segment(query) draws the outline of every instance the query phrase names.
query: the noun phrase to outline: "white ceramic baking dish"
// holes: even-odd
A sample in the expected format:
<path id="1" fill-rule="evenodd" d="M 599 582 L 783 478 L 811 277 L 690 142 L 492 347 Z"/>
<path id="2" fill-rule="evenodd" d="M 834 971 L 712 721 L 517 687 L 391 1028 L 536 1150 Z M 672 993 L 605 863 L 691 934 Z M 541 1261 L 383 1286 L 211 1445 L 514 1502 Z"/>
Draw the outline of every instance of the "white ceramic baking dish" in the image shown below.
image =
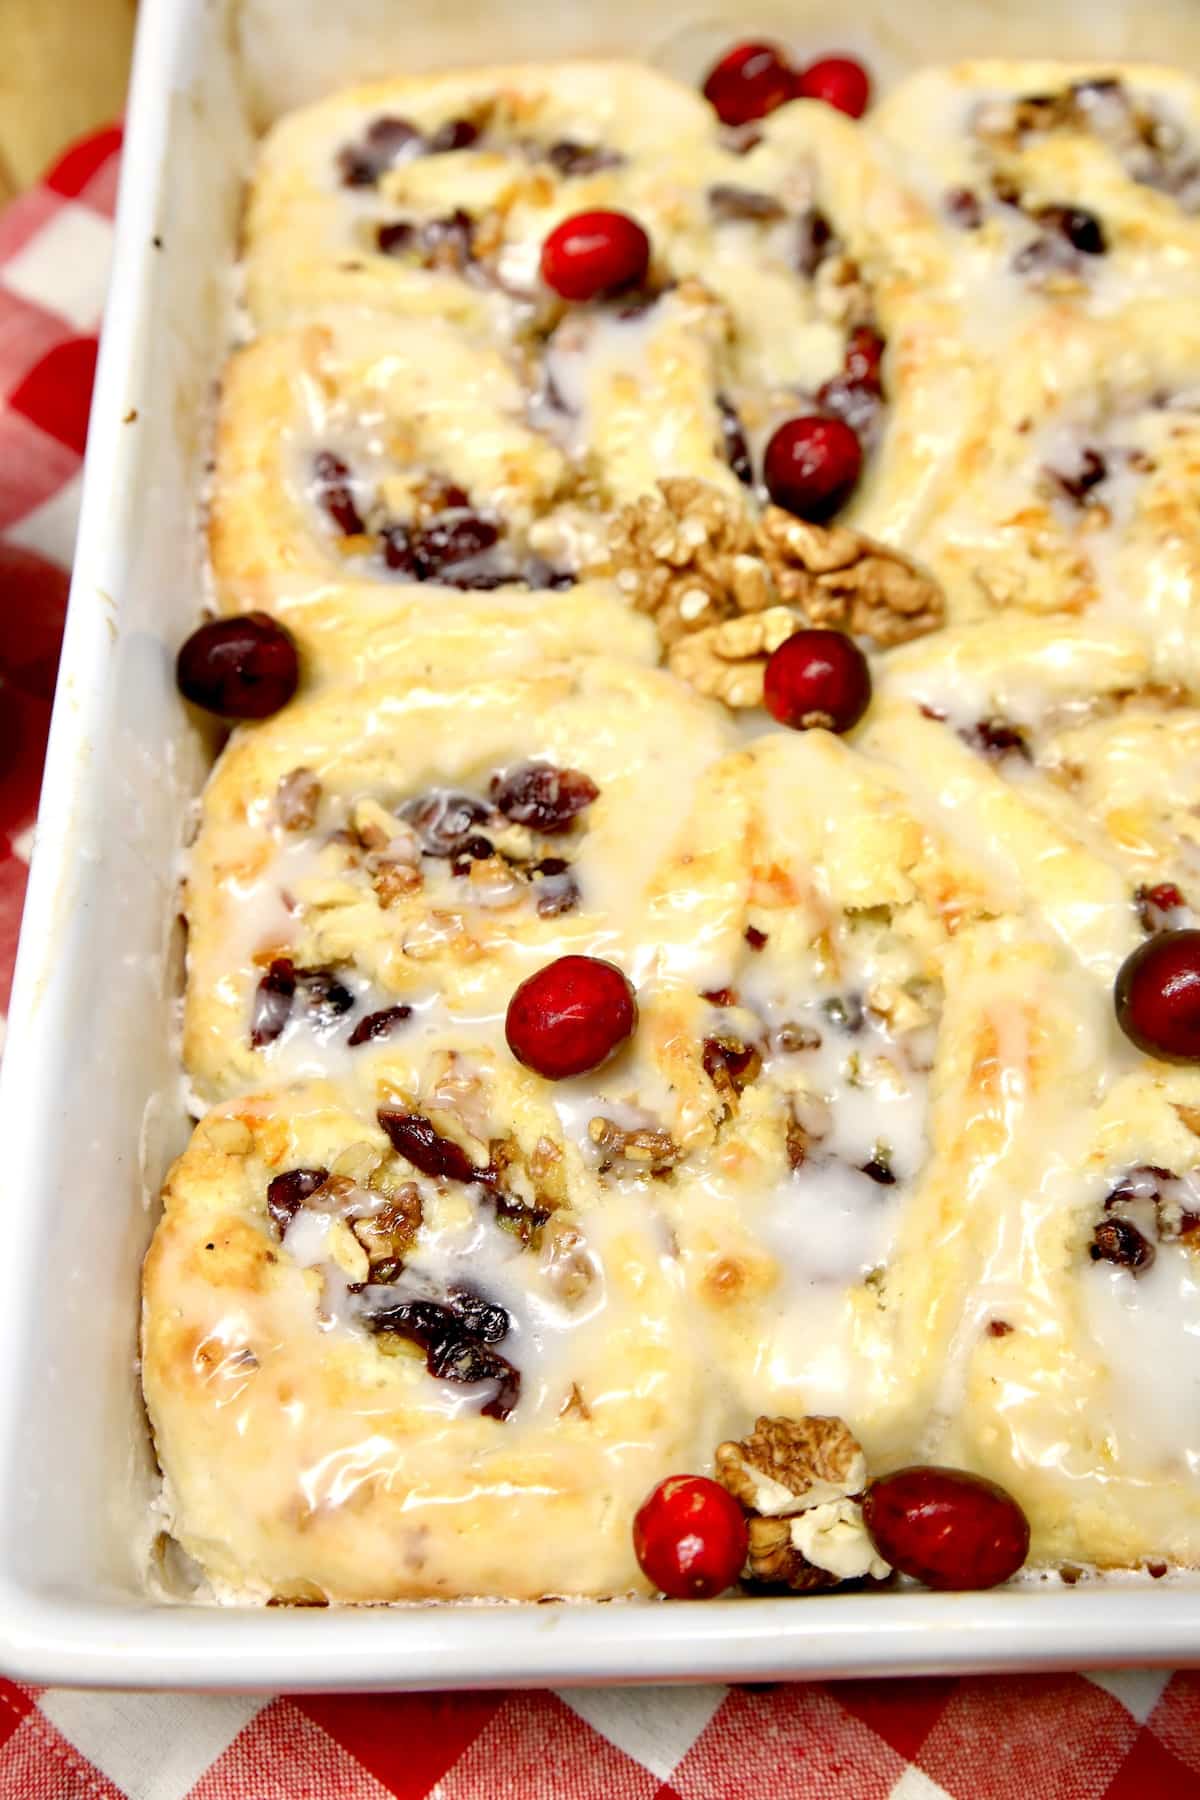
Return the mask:
<path id="1" fill-rule="evenodd" d="M 678 1604 L 268 1610 L 193 1604 L 150 1593 L 144 1576 L 154 1478 L 135 1370 L 139 1264 L 154 1222 L 152 1196 L 187 1131 L 167 1039 L 178 971 L 173 870 L 187 806 L 205 763 L 173 691 L 173 648 L 195 621 L 203 592 L 198 514 L 213 380 L 229 330 L 231 264 L 253 125 L 352 77 L 458 61 L 515 60 L 584 52 L 644 54 L 693 79 L 721 43 L 761 31 L 805 48 L 860 47 L 885 79 L 913 63 L 981 52 L 1151 57 L 1200 69 L 1200 5 L 1073 6 L 1066 0 L 892 9 L 885 0 L 858 7 L 743 8 L 728 0 L 697 23 L 687 0 L 546 6 L 542 0 L 335 0 L 144 0 L 122 183 L 115 273 L 96 391 L 78 555 L 0 1096 L 7 1221 L 0 1272 L 0 1667 L 42 1683 L 259 1689 L 350 1689 L 799 1677 L 1192 1662 L 1200 1651 L 1200 1576 L 1145 1583 L 1033 1584 L 975 1596 L 915 1592 Z"/>

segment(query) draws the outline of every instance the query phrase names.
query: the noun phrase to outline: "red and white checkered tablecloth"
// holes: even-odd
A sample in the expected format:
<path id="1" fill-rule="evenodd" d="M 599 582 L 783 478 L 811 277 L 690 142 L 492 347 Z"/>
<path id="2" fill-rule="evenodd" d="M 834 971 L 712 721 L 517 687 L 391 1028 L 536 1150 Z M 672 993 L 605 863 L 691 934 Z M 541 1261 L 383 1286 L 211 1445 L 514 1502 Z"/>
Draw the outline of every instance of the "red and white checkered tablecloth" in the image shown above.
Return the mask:
<path id="1" fill-rule="evenodd" d="M 0 1797 L 4 1800 L 484 1800 L 974 1800 L 1200 1800 L 1200 1675 L 1122 1670 L 1093 1676 L 873 1681 L 746 1688 L 606 1689 L 537 1694 L 260 1698 L 37 1690 L 0 1679 Z M 112 129 L 72 148 L 40 186 L 0 215 L 0 956 L 0 1016 L 6 1008 L 72 552 L 89 397 L 109 255 L 120 133 Z"/>

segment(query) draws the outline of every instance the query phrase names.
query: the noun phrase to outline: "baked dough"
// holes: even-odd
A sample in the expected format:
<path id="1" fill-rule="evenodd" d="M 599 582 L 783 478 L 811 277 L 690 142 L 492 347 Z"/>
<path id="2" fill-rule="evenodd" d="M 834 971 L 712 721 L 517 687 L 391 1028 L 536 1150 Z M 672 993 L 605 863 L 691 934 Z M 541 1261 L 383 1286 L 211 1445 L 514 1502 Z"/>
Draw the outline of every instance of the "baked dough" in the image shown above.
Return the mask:
<path id="1" fill-rule="evenodd" d="M 1200 562 L 1200 89 L 1169 70 L 978 62 L 911 77 L 860 124 L 801 101 L 730 137 L 696 95 L 635 64 L 480 70 L 358 88 L 284 119 L 264 142 L 246 217 L 246 292 L 256 335 L 225 370 L 209 525 L 217 607 L 276 612 L 300 640 L 306 686 L 280 716 L 235 731 L 205 791 L 185 877 L 189 948 L 182 1049 L 200 1124 L 169 1178 L 145 1277 L 144 1377 L 172 1532 L 224 1595 L 303 1602 L 640 1594 L 630 1517 L 663 1474 L 710 1468 L 714 1447 L 759 1415 L 843 1415 L 877 1472 L 917 1460 L 963 1465 L 1000 1480 L 1029 1514 L 1032 1568 L 1199 1566 L 1200 1073 L 1135 1053 L 1113 1018 L 1113 977 L 1148 933 L 1200 922 L 1195 600 Z M 863 415 L 865 474 L 836 531 L 785 541 L 742 466 L 785 416 L 854 404 L 842 362 L 859 331 L 882 342 L 881 388 Z M 554 1086 L 517 1064 L 504 1042 L 504 1008 L 521 978 L 568 950 L 611 958 L 638 989 L 638 1030 L 609 1064 Z M 755 708 L 764 656 L 808 603 L 875 619 L 872 706 L 849 736 L 775 731 Z M 567 309 L 537 284 L 538 246 L 560 218 L 612 206 L 643 220 L 655 250 L 645 291 Z M 706 629 L 728 634 L 726 685 L 702 667 Z M 737 719 L 680 677 L 733 699 L 743 660 Z M 1138 1261 L 1108 1255 L 1114 1233 L 1145 1246 Z"/>
<path id="2" fill-rule="evenodd" d="M 210 1576 L 252 1599 L 374 1601 L 479 1595 L 534 1599 L 554 1594 L 604 1597 L 647 1590 L 634 1559 L 628 1521 L 650 1483 L 696 1461 L 721 1425 L 699 1359 L 688 1351 L 687 1303 L 674 1267 L 662 1257 L 658 1220 L 631 1196 L 596 1202 L 583 1175 L 572 1172 L 528 1243 L 502 1223 L 490 1191 L 472 1182 L 423 1176 L 393 1152 L 371 1105 L 356 1109 L 335 1086 L 319 1082 L 240 1098 L 210 1113 L 166 1182 L 163 1218 L 146 1264 L 143 1375 L 177 1539 Z M 447 1359 L 458 1380 L 431 1375 L 413 1339 L 365 1323 L 388 1308 L 421 1301 L 462 1316 L 462 1293 L 504 1313 L 483 1339 L 462 1335 Z M 422 1098 L 444 1125 L 455 1106 L 486 1133 L 485 1060 L 464 1071 L 432 1046 Z M 495 1067 L 491 1105 L 505 1135 L 554 1120 L 537 1082 L 508 1061 Z M 398 1280 L 379 1282 L 358 1239 L 377 1244 L 379 1221 L 420 1204 L 421 1232 Z M 333 1184 L 299 1204 L 282 1237 L 267 1208 L 268 1184 L 294 1170 L 329 1169 Z"/>
<path id="3" fill-rule="evenodd" d="M 672 927 L 651 913 L 656 872 L 677 838 L 699 773 L 730 743 L 731 731 L 719 707 L 696 698 L 666 674 L 617 661 L 581 658 L 546 672 L 459 686 L 385 683 L 331 689 L 264 726 L 238 733 L 209 783 L 187 873 L 188 972 L 183 1041 L 185 1062 L 200 1095 L 209 1100 L 281 1074 L 352 1073 L 375 1054 L 375 1039 L 348 1048 L 348 1039 L 366 1016 L 398 1003 L 415 1006 L 413 1029 L 424 1029 L 430 1008 L 496 1020 L 513 988 L 536 964 L 568 951 L 608 955 L 636 978 L 669 940 Z M 584 803 L 542 831 L 538 799 L 501 814 L 491 796 L 493 785 L 532 764 L 587 781 Z M 271 966 L 283 957 L 294 966 L 295 990 L 272 1001 Z"/>

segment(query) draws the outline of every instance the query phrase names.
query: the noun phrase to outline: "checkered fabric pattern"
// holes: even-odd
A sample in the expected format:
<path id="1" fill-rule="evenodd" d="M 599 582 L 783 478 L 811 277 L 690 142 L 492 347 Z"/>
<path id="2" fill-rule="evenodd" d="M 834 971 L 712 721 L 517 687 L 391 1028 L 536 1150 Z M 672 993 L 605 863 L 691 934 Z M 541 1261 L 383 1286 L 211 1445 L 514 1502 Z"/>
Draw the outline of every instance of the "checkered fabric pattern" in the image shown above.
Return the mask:
<path id="1" fill-rule="evenodd" d="M 87 1693 L 0 1683 L 0 1795 L 5 1800 L 574 1800 L 1091 1800 L 1200 1800 L 1200 1675 L 1118 1670 L 1103 1675 L 732 1687 L 578 1690 L 570 1693 L 279 1698 Z M 0 1012 L 6 1008 L 73 545 L 82 454 L 109 252 L 120 134 L 112 129 L 73 148 L 39 187 L 0 216 L 0 815 Z"/>

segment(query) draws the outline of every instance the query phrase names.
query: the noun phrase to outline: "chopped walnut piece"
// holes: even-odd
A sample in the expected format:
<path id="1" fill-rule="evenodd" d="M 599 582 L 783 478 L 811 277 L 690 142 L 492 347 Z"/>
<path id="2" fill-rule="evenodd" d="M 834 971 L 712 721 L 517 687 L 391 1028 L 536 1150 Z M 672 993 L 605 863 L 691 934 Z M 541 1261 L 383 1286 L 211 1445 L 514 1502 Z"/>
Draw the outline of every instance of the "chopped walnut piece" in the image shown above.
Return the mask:
<path id="1" fill-rule="evenodd" d="M 591 1289 L 597 1277 L 597 1266 L 582 1232 L 562 1218 L 551 1218 L 543 1235 L 541 1258 L 548 1284 L 562 1303 L 569 1308 L 575 1306 Z"/>
<path id="2" fill-rule="evenodd" d="M 762 1056 L 758 1049 L 733 1036 L 723 1035 L 703 1039 L 701 1056 L 702 1065 L 712 1084 L 727 1116 L 736 1111 L 739 1098 L 745 1086 L 760 1074 L 762 1066 Z"/>
<path id="3" fill-rule="evenodd" d="M 796 1418 L 760 1416 L 748 1439 L 722 1443 L 715 1452 L 717 1480 L 748 1509 L 765 1517 L 782 1517 L 861 1493 L 867 1480 L 866 1462 L 861 1447 L 841 1418 L 814 1415 Z"/>
<path id="4" fill-rule="evenodd" d="M 366 798 L 355 802 L 351 814 L 352 829 L 363 847 L 369 850 L 389 850 L 393 857 L 415 863 L 419 860 L 421 847 L 418 836 L 410 824 L 403 822 L 374 799 Z"/>
<path id="5" fill-rule="evenodd" d="M 313 771 L 306 767 L 297 767 L 280 778 L 276 791 L 276 810 L 280 822 L 286 830 L 297 831 L 309 829 L 314 825 L 322 792 L 321 783 Z"/>
<path id="6" fill-rule="evenodd" d="M 566 1398 L 559 1410 L 559 1418 L 574 1416 L 586 1421 L 590 1420 L 592 1415 L 577 1382 L 573 1382 Z"/>
<path id="7" fill-rule="evenodd" d="M 423 877 L 420 870 L 405 862 L 397 862 L 381 857 L 372 875 L 372 885 L 382 908 L 389 908 L 405 897 L 423 888 Z"/>
<path id="8" fill-rule="evenodd" d="M 422 1223 L 422 1201 L 416 1183 L 405 1182 L 391 1192 L 385 1204 L 377 1211 L 349 1219 L 351 1232 L 367 1256 L 371 1281 L 381 1283 L 391 1282 L 398 1275 Z"/>
<path id="9" fill-rule="evenodd" d="M 626 1172 L 656 1174 L 671 1168 L 681 1155 L 680 1149 L 665 1128 L 648 1126 L 625 1130 L 610 1119 L 598 1115 L 589 1122 L 589 1137 L 601 1154 L 600 1171 L 605 1173 L 620 1161 L 627 1165 Z"/>
<path id="10" fill-rule="evenodd" d="M 661 480 L 657 491 L 620 510 L 610 526 L 609 559 L 597 571 L 612 574 L 637 609 L 653 615 L 674 672 L 735 708 L 761 702 L 761 674 L 767 655 L 797 629 L 806 624 L 847 630 L 885 648 L 925 634 L 944 622 L 944 598 L 938 585 L 902 554 L 845 527 L 813 525 L 771 505 L 755 522 L 739 501 L 694 478 Z"/>

